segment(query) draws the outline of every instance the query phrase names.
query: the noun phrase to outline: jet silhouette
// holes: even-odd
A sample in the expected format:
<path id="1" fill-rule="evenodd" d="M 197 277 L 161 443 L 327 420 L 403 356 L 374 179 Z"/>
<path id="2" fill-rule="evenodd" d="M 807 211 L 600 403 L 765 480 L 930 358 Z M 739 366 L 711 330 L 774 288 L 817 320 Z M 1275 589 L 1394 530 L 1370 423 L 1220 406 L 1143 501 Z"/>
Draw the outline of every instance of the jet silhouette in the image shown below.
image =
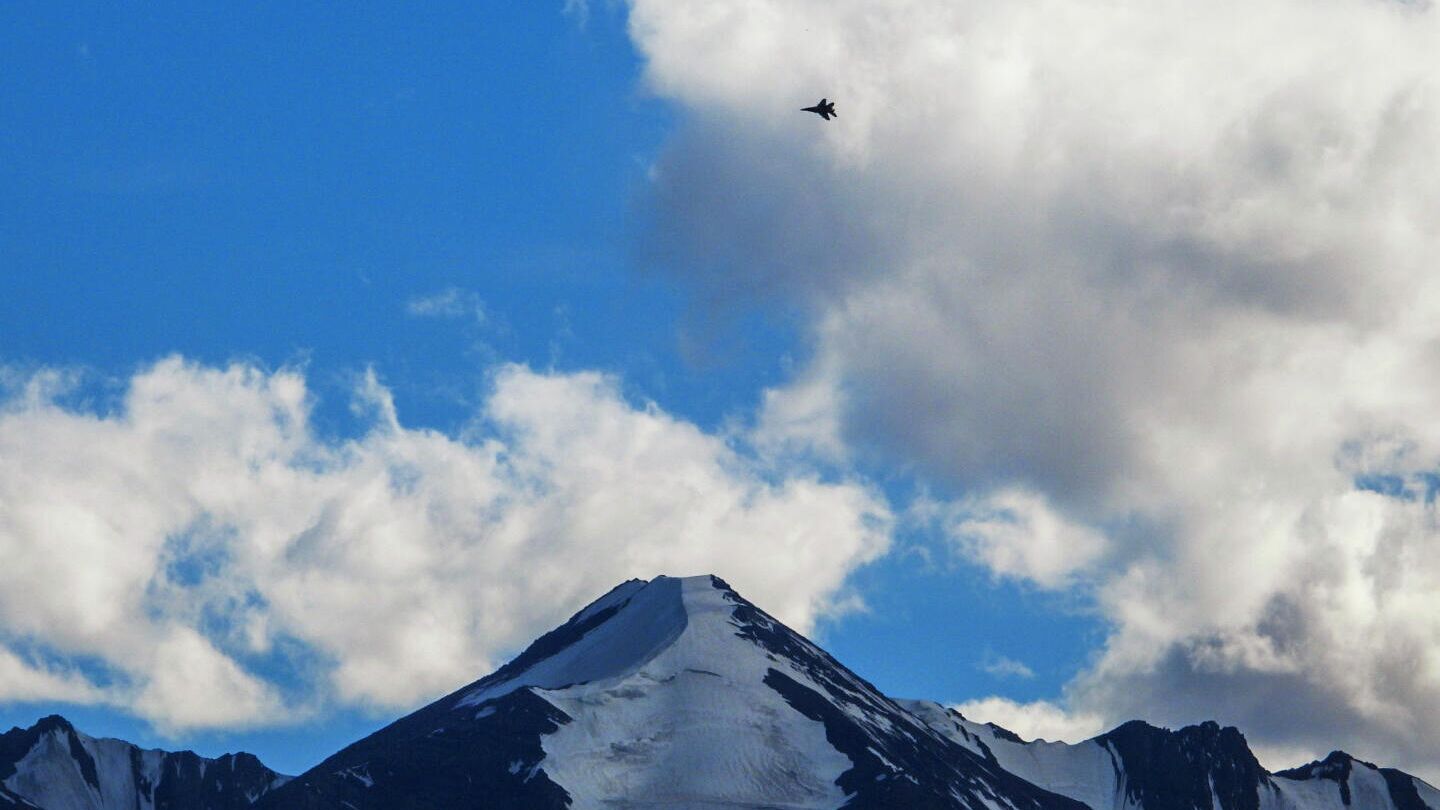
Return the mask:
<path id="1" fill-rule="evenodd" d="M 800 108 L 804 111 L 812 112 L 819 115 L 827 121 L 834 117 L 838 117 L 835 108 L 834 102 L 829 102 L 823 97 L 818 104 L 812 107 Z"/>

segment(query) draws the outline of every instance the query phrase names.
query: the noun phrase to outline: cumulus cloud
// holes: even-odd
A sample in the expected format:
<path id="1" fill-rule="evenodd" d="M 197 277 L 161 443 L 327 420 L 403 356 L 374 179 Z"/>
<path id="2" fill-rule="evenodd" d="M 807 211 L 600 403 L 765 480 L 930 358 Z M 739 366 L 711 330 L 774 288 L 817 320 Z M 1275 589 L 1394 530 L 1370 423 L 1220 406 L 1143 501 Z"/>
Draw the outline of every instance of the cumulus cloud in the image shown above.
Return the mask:
<path id="1" fill-rule="evenodd" d="M 777 433 L 905 463 L 954 497 L 951 535 L 964 551 L 1002 575 L 1091 591 L 1113 630 L 1096 662 L 1066 693 L 1076 710 L 1176 724 L 1214 716 L 1271 748 L 1346 749 L 1440 774 L 1440 542 L 1434 500 L 1440 457 L 1440 277 L 1433 258 L 1440 254 L 1440 70 L 1440 16 L 1429 5 L 1371 0 L 1122 3 L 909 1 L 878 6 L 862 0 L 631 0 L 630 28 L 652 89 L 692 110 L 692 124 L 656 163 L 644 255 L 717 307 L 773 302 L 808 315 L 814 358 L 768 400 Z M 839 119 L 824 123 L 795 110 L 822 94 L 837 100 Z"/>
<path id="2" fill-rule="evenodd" d="M 65 700 L 119 704 L 167 730 L 271 723 L 333 703 L 391 708 L 409 706 L 487 673 L 500 659 L 624 578 L 714 571 L 800 629 L 847 604 L 846 574 L 886 550 L 891 519 L 883 500 L 861 483 L 822 479 L 806 470 L 761 459 L 733 438 L 717 437 L 650 405 L 627 402 L 611 378 L 594 373 L 542 374 L 515 365 L 498 369 L 482 411 L 460 436 L 405 426 L 384 386 L 367 374 L 356 392 L 369 426 L 351 441 L 326 440 L 310 424 L 311 393 L 296 370 L 269 372 L 242 364 L 214 368 L 171 357 L 135 375 L 113 408 L 71 406 L 42 372 L 0 405 L 0 656 L 0 700 Z"/>
<path id="3" fill-rule="evenodd" d="M 1093 563 L 1107 548 L 1106 537 L 1087 527 L 1071 522 L 1055 512 L 1044 497 L 1030 491 L 1005 487 L 985 495 L 948 503 L 921 500 L 911 510 L 921 520 L 938 523 L 945 536 L 966 556 L 984 565 L 997 575 L 1030 581 L 1048 589 L 1058 589 L 1073 583 L 1075 574 Z"/>
<path id="4" fill-rule="evenodd" d="M 1040 740 L 1076 743 L 1105 732 L 1106 728 L 1101 716 L 1091 714 L 1070 712 L 1058 705 L 1047 701 L 1021 703 L 1000 697 L 989 697 L 960 704 L 951 707 L 973 722 L 992 723 L 1013 732 L 1027 740 Z"/>

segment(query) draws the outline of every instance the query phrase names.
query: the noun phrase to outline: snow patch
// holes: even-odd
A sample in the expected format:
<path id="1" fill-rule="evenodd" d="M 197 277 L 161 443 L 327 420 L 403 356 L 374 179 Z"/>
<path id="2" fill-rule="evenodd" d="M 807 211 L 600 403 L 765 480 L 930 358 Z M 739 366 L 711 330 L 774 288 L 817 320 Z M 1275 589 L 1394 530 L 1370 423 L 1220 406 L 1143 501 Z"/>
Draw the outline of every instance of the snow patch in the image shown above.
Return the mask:
<path id="1" fill-rule="evenodd" d="M 339 776 L 353 779 L 359 782 L 367 789 L 373 787 L 375 781 L 368 772 L 368 765 L 361 765 L 359 766 L 353 766 L 334 773 Z"/>

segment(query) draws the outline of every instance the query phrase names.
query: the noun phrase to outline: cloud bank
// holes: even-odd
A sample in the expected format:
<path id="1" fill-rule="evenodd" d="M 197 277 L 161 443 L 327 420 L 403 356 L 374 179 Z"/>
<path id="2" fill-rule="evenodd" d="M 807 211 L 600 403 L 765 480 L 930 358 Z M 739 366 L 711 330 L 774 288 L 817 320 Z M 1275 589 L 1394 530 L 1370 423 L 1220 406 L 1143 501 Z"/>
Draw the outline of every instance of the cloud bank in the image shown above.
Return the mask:
<path id="1" fill-rule="evenodd" d="M 1440 149 L 1440 17 L 1429 4 L 1374 0 L 1159 2 L 764 0 L 631 0 L 630 29 L 654 91 L 690 110 L 692 123 L 656 164 L 645 255 L 714 307 L 783 306 L 807 313 L 814 356 L 759 420 L 770 440 L 905 463 L 954 498 L 945 521 L 959 550 L 1001 575 L 1090 592 L 1113 629 L 1097 661 L 1066 690 L 1072 712 L 1173 723 L 1216 717 L 1274 749 L 1322 751 L 1333 744 L 1430 774 L 1440 774 L 1440 542 L 1434 498 L 1440 459 Z M 837 100 L 838 120 L 826 124 L 796 110 L 823 94 Z"/>
<path id="2" fill-rule="evenodd" d="M 277 723 L 332 704 L 405 708 L 487 673 L 506 655 L 625 578 L 715 571 L 801 629 L 845 603 L 844 577 L 887 548 L 891 518 L 882 499 L 862 484 L 831 480 L 757 456 L 740 441 L 710 434 L 651 405 L 627 402 L 611 378 L 592 373 L 546 374 L 515 365 L 498 369 L 482 412 L 460 437 L 404 426 L 386 389 L 370 374 L 355 392 L 370 422 L 361 435 L 348 441 L 322 438 L 310 422 L 311 396 L 299 371 L 269 372 L 243 364 L 212 368 L 171 357 L 137 373 L 114 408 L 82 407 L 59 375 L 43 372 L 18 381 L 0 409 L 0 670 L 0 699 L 114 703 L 168 730 Z"/>

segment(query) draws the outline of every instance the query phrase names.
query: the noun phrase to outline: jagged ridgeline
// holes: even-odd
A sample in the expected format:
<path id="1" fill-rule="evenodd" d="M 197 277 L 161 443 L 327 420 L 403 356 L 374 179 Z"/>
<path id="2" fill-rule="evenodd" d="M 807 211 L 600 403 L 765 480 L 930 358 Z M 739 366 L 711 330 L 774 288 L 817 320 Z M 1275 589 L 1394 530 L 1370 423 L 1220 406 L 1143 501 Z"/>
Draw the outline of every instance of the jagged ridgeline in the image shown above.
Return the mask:
<path id="1" fill-rule="evenodd" d="M 257 800 L 289 778 L 273 772 L 249 753 L 227 754 L 213 760 L 188 751 L 176 752 L 143 749 L 122 740 L 93 738 L 80 732 L 61 716 L 49 716 L 27 729 L 14 728 L 0 737 L 0 808 L 18 807 L 51 810 L 161 810 L 165 808 L 192 808 L 196 810 L 239 810 L 252 807 Z"/>
<path id="2" fill-rule="evenodd" d="M 1272 775 L 1259 764 L 1239 731 L 1209 723 L 1172 731 L 1134 721 L 1081 744 L 1027 742 L 998 726 L 974 723 L 937 703 L 893 700 L 715 577 L 703 576 L 624 582 L 539 639 L 503 668 L 355 742 L 294 779 L 277 776 L 247 754 L 207 761 L 188 753 L 144 752 L 117 740 L 90 740 L 57 717 L 0 738 L 0 807 L 87 808 L 254 808 L 258 810 L 437 808 L 866 808 L 1069 810 L 1440 810 L 1440 791 L 1409 775 L 1335 754 L 1324 761 Z"/>

